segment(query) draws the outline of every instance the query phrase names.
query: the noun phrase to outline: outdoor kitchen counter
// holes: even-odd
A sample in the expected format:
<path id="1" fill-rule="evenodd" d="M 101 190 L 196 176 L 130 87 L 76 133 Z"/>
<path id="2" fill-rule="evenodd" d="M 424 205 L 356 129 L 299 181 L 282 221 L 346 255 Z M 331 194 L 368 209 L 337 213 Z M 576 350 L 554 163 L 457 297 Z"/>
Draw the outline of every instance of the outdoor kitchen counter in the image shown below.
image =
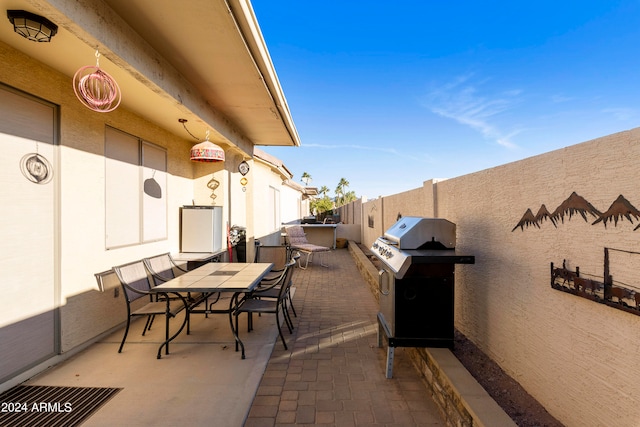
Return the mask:
<path id="1" fill-rule="evenodd" d="M 301 224 L 304 230 L 307 239 L 310 243 L 321 246 L 329 247 L 335 250 L 336 244 L 337 224 Z"/>

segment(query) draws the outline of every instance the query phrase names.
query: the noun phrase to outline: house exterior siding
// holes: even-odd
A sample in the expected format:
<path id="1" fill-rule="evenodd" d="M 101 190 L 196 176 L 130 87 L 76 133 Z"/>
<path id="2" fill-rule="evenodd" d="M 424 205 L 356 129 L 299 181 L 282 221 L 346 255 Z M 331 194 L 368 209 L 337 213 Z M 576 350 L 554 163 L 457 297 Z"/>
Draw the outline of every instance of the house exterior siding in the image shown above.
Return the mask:
<path id="1" fill-rule="evenodd" d="M 55 240 L 52 259 L 40 261 L 55 265 L 54 291 L 57 322 L 55 327 L 60 354 L 71 353 L 94 341 L 101 335 L 122 324 L 126 317 L 125 301 L 113 289 L 118 284 L 113 284 L 104 292 L 99 291 L 94 274 L 118 265 L 164 252 L 178 252 L 180 247 L 179 213 L 181 205 L 212 204 L 211 190 L 207 185 L 213 176 L 220 182 L 215 203 L 223 208 L 223 222 L 247 226 L 249 241 L 253 241 L 255 230 L 264 230 L 260 217 L 251 212 L 257 204 L 246 195 L 261 195 L 265 189 L 266 181 L 252 180 L 247 193 L 242 191 L 236 166 L 243 158 L 235 153 L 224 163 L 195 163 L 189 160 L 189 152 L 194 141 L 176 135 L 122 107 L 108 114 L 93 112 L 84 107 L 75 97 L 71 79 L 0 41 L 0 82 L 8 87 L 59 106 L 59 144 L 55 146 L 54 179 L 49 185 L 54 186 Z M 167 236 L 158 240 L 107 249 L 105 238 L 106 210 L 105 157 L 105 136 L 107 127 L 114 128 L 166 150 L 167 157 L 166 208 Z M 33 265 L 28 253 L 13 254 L 17 268 L 32 269 Z M 5 389 L 21 372 L 15 372 L 8 377 L 0 378 Z M 2 286 L 18 287 L 25 285 L 5 277 Z M 3 173 L 20 174 L 19 164 L 14 169 Z M 248 260 L 253 258 L 252 248 L 248 244 Z M 3 206 L 10 206 L 13 200 L 2 200 Z M 18 371 L 40 368 L 29 365 Z M 11 224 L 3 221 L 2 227 L 11 228 Z M 275 179 L 282 184 L 279 174 Z M 0 328 L 9 326 L 6 321 Z M 245 153 L 248 159 L 252 153 Z"/>

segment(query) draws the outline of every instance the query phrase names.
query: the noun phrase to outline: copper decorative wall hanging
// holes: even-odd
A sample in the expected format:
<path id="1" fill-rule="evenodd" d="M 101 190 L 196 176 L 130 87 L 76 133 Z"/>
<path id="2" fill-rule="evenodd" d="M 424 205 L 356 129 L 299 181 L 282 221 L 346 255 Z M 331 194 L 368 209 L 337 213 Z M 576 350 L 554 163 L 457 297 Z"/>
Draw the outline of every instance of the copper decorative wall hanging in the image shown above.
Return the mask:
<path id="1" fill-rule="evenodd" d="M 116 81 L 108 74 L 99 67 L 99 60 L 100 54 L 96 50 L 96 66 L 85 66 L 79 69 L 75 74 L 73 80 L 73 85 L 74 91 L 77 97 L 83 105 L 92 110 L 98 112 L 109 112 L 114 110 L 119 106 L 121 99 L 121 94 L 120 89 Z"/>

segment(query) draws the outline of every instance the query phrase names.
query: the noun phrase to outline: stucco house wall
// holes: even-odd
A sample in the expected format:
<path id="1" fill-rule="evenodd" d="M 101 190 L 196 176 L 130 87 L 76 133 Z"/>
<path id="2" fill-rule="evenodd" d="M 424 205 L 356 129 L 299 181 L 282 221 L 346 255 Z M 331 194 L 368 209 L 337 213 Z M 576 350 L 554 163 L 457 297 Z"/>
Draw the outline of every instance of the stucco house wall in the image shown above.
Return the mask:
<path id="1" fill-rule="evenodd" d="M 253 212 L 255 227 L 255 237 L 260 240 L 262 245 L 280 245 L 280 227 L 285 218 L 298 217 L 299 205 L 296 200 L 296 192 L 299 198 L 299 193 L 282 183 L 290 176 L 283 176 L 273 165 L 261 160 L 253 160 L 252 165 L 253 175 L 250 184 L 253 188 L 252 195 L 255 208 Z"/>
<path id="2" fill-rule="evenodd" d="M 520 383 L 557 418 L 566 425 L 597 426 L 603 425 L 636 426 L 640 415 L 640 373 L 635 368 L 640 340 L 640 316 L 554 289 L 550 285 L 550 263 L 573 270 L 579 267 L 581 276 L 603 281 L 604 247 L 612 248 L 610 264 L 612 277 L 629 288 L 640 288 L 640 255 L 628 252 L 638 251 L 637 216 L 625 217 L 623 211 L 595 224 L 597 217 L 587 213 L 584 220 L 577 205 L 566 209 L 563 220 L 519 224 L 528 208 L 535 215 L 543 203 L 551 213 L 575 192 L 603 214 L 621 194 L 634 207 L 640 206 L 640 191 L 635 180 L 640 161 L 640 127 L 498 167 L 447 180 L 425 181 L 423 188 L 364 203 L 363 214 L 378 220 L 382 209 L 385 218 L 384 227 L 399 212 L 404 215 L 439 216 L 457 224 L 457 251 L 475 255 L 476 264 L 456 266 L 455 325 Z M 364 224 L 365 244 L 370 245 L 383 231 L 376 222 L 373 230 Z"/>
<path id="3" fill-rule="evenodd" d="M 0 57 L 3 65 L 0 69 L 0 80 L 8 85 L 61 106 L 60 122 L 59 169 L 55 172 L 58 177 L 59 212 L 60 226 L 59 235 L 60 293 L 61 351 L 65 352 L 122 322 L 126 312 L 123 297 L 114 298 L 113 293 L 98 293 L 94 274 L 117 265 L 157 253 L 178 250 L 178 207 L 193 200 L 193 169 L 187 156 L 190 144 L 135 116 L 123 109 L 119 109 L 108 115 L 92 112 L 81 105 L 74 96 L 69 79 L 39 64 L 18 52 L 0 43 Z M 110 250 L 105 249 L 105 166 L 104 151 L 105 129 L 107 125 L 139 137 L 167 149 L 168 169 L 167 196 L 168 238 L 162 241 Z M 26 69 L 29 73 L 19 72 Z"/>
<path id="4" fill-rule="evenodd" d="M 251 243 L 256 232 L 269 232 L 261 221 L 261 216 L 251 214 L 255 206 L 260 206 L 264 188 L 254 188 L 272 182 L 282 187 L 282 178 L 268 168 L 255 168 L 255 176 L 249 174 L 250 184 L 243 192 L 237 165 L 244 158 L 236 154 L 223 163 L 195 163 L 190 161 L 189 153 L 194 141 L 187 136 L 181 138 L 121 107 L 108 114 L 93 112 L 84 107 L 75 97 L 70 78 L 38 62 L 0 41 L 0 82 L 9 87 L 59 106 L 59 145 L 55 146 L 54 179 L 49 185 L 55 186 L 55 218 L 50 219 L 57 222 L 53 265 L 57 272 L 55 293 L 59 310 L 59 353 L 67 353 L 93 341 L 99 336 L 124 322 L 127 313 L 122 292 L 116 293 L 118 283 L 110 283 L 106 292 L 100 292 L 94 274 L 118 265 L 166 252 L 177 253 L 180 249 L 180 207 L 193 204 L 212 205 L 211 191 L 207 184 L 214 177 L 221 183 L 216 192 L 215 204 L 223 207 L 223 222 L 246 226 Z M 167 237 L 156 241 L 114 248 L 106 248 L 105 132 L 107 127 L 119 130 L 165 149 L 167 156 L 166 209 Z M 27 254 L 12 254 L 18 264 L 15 268 L 30 269 L 34 263 Z M 248 244 L 248 259 L 253 259 L 252 247 Z M 4 286 L 20 286 L 7 279 Z M 11 200 L 3 200 L 3 206 L 11 206 Z M 283 209 L 299 209 L 285 204 Z M 2 227 L 12 227 L 4 221 Z"/>

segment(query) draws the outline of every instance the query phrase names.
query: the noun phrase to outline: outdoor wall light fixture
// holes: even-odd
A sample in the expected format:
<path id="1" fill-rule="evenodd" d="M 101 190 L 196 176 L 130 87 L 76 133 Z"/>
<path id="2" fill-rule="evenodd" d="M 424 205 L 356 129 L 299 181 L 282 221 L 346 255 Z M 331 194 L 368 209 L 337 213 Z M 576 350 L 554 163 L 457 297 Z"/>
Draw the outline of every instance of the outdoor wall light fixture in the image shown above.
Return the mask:
<path id="1" fill-rule="evenodd" d="M 221 147 L 209 141 L 209 131 L 207 129 L 205 141 L 202 142 L 193 146 L 190 152 L 190 158 L 192 161 L 205 162 L 225 162 L 225 152 Z M 194 139 L 198 139 L 187 129 L 185 124 L 188 120 L 184 119 L 178 119 L 185 129 Z"/>
<path id="2" fill-rule="evenodd" d="M 225 153 L 223 149 L 217 145 L 209 141 L 209 132 L 207 129 L 206 136 L 206 140 L 200 143 L 193 146 L 190 153 L 192 161 L 207 162 L 221 162 L 225 161 Z"/>
<path id="3" fill-rule="evenodd" d="M 50 42 L 51 38 L 57 33 L 58 26 L 53 23 L 44 17 L 22 10 L 7 10 L 7 17 L 14 27 L 14 31 L 29 40 L 39 42 Z"/>

